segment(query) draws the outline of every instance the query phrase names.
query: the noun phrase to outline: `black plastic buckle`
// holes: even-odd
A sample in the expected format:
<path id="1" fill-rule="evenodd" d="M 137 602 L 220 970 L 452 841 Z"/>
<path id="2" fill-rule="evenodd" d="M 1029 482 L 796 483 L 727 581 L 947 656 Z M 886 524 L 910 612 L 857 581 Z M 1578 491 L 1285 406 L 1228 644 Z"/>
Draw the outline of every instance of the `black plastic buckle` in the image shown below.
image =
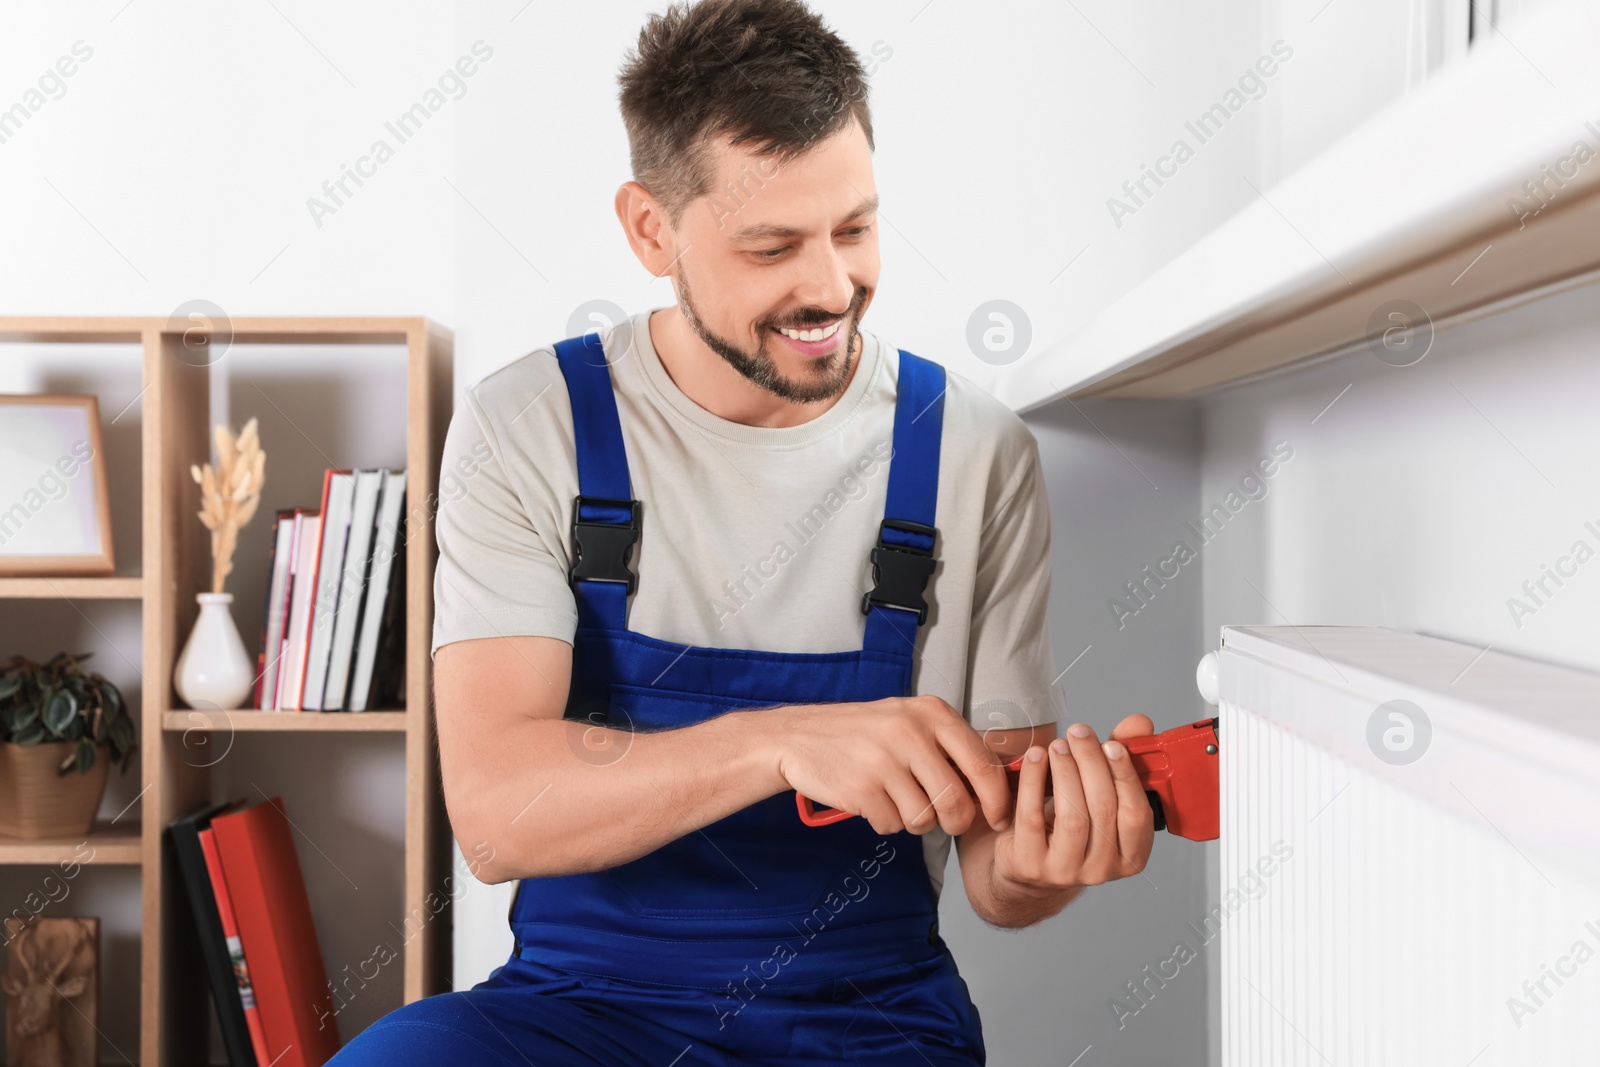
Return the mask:
<path id="1" fill-rule="evenodd" d="M 932 541 L 936 533 L 935 527 L 906 520 L 884 519 L 881 524 L 877 545 L 871 551 L 873 589 L 863 595 L 862 614 L 869 614 L 871 603 L 916 611 L 919 626 L 924 623 L 928 609 L 922 594 L 937 562 L 931 551 L 885 542 L 883 532 L 886 527 L 925 535 Z"/>
<path id="2" fill-rule="evenodd" d="M 625 582 L 629 596 L 634 593 L 638 577 L 627 567 L 640 530 L 640 501 L 634 500 L 592 497 L 579 494 L 574 501 L 572 532 L 575 557 L 569 572 L 569 584 L 581 579 L 620 582 Z M 631 515 L 629 524 L 619 524 L 583 520 L 581 508 L 585 505 L 628 507 Z"/>

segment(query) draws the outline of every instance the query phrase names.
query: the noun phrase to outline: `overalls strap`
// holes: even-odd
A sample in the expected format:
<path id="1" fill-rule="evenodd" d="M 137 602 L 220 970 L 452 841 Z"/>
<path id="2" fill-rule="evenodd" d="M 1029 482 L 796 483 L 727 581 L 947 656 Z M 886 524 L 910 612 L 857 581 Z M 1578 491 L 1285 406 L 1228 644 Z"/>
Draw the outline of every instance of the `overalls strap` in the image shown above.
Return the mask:
<path id="1" fill-rule="evenodd" d="M 909 657 L 915 648 L 916 629 L 926 620 L 927 608 L 922 594 L 937 562 L 933 556 L 946 376 L 943 366 L 901 349 L 891 457 L 884 518 L 871 556 L 874 587 L 863 596 L 862 611 L 868 616 L 864 644 L 866 650 Z"/>
<path id="2" fill-rule="evenodd" d="M 570 545 L 574 556 L 568 579 L 576 599 L 579 627 L 625 630 L 627 596 L 634 591 L 638 577 L 627 567 L 640 531 L 640 503 L 632 498 L 628 462 L 608 364 L 598 332 L 591 332 L 555 343 L 558 362 L 569 391 L 574 427 L 579 493 L 574 502 Z"/>
<path id="3" fill-rule="evenodd" d="M 863 649 L 908 658 L 914 652 L 916 630 L 926 619 L 927 609 L 923 594 L 937 561 L 933 556 L 946 376 L 943 366 L 900 349 L 900 365 L 885 513 L 871 557 L 874 587 L 863 595 L 860 608 L 867 617 Z M 627 460 L 610 372 L 598 333 L 558 341 L 554 347 L 571 397 L 579 487 L 573 510 L 571 582 L 582 628 L 626 629 L 626 603 L 638 579 L 627 566 L 640 529 L 639 501 L 632 499 Z"/>

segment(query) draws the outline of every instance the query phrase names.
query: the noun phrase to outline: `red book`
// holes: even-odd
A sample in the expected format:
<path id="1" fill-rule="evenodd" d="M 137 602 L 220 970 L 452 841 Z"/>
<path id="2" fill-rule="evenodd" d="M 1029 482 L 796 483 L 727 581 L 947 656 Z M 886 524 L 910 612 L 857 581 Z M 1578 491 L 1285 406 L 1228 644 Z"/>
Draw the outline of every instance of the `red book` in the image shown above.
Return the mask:
<path id="1" fill-rule="evenodd" d="M 320 1067 L 338 1051 L 340 1043 L 333 1001 L 290 826 L 279 796 L 246 809 L 214 817 L 211 823 L 245 956 L 248 960 L 266 1043 L 276 1054 L 274 1067 Z"/>
<path id="2" fill-rule="evenodd" d="M 275 1058 L 269 1053 L 247 966 L 247 960 L 243 953 L 228 888 L 212 830 L 208 828 L 199 831 L 198 835 L 215 901 L 243 1006 L 244 1013 L 258 1067 L 269 1067 Z"/>

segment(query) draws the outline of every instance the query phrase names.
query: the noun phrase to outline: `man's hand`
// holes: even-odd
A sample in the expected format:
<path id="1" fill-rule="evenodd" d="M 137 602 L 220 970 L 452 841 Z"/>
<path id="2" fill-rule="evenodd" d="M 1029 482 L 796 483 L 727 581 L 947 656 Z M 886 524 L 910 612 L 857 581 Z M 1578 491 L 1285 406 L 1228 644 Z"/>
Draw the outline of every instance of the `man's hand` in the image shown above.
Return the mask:
<path id="1" fill-rule="evenodd" d="M 977 815 L 980 803 L 989 824 L 1003 828 L 1011 817 L 1011 798 L 1003 763 L 985 747 L 983 737 L 943 699 L 933 696 L 913 696 L 854 703 L 799 705 L 771 709 L 762 715 L 781 714 L 776 730 L 780 749 L 778 772 L 790 786 L 811 800 L 863 816 L 880 835 L 905 830 L 921 835 L 938 826 L 954 837 L 966 831 Z"/>
<path id="2" fill-rule="evenodd" d="M 1135 713 L 1116 725 L 1104 749 L 1088 726 L 1080 739 L 1069 729 L 1065 738 L 1057 738 L 1048 748 L 1032 745 L 1022 760 L 1013 828 L 995 834 L 991 877 L 996 891 L 1004 895 L 1011 886 L 1032 894 L 1050 894 L 1065 889 L 1099 884 L 1139 873 L 1146 864 L 1153 845 L 1153 813 L 1121 739 L 1154 733 L 1153 723 L 1147 716 Z M 1045 797 L 1046 769 L 1053 782 L 1053 796 Z"/>

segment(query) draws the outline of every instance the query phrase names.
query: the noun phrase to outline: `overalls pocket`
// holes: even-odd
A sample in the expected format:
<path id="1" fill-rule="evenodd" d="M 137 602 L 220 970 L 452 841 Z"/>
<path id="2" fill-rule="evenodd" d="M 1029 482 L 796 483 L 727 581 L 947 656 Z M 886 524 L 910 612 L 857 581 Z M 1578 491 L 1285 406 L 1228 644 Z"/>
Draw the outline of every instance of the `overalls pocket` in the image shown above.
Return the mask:
<path id="1" fill-rule="evenodd" d="M 983 1064 L 986 1060 L 980 1015 L 952 956 L 946 950 L 926 960 L 889 966 L 836 979 L 833 985 L 833 1000 L 855 1005 L 854 1017 L 843 1038 L 849 1063 L 896 1065 L 908 1061 L 908 1051 L 919 1053 L 917 1062 L 951 1063 L 954 1055 L 960 1063 Z"/>
<path id="2" fill-rule="evenodd" d="M 792 790 L 785 790 L 670 842 L 645 856 L 602 873 L 641 916 L 661 917 L 748 918 L 801 917 L 817 907 L 838 873 L 822 860 L 828 855 L 816 828 L 806 827 L 799 819 Z M 731 698 L 616 683 L 610 685 L 613 726 L 656 729 L 691 725 L 732 709 L 766 707 L 779 702 Z"/>

